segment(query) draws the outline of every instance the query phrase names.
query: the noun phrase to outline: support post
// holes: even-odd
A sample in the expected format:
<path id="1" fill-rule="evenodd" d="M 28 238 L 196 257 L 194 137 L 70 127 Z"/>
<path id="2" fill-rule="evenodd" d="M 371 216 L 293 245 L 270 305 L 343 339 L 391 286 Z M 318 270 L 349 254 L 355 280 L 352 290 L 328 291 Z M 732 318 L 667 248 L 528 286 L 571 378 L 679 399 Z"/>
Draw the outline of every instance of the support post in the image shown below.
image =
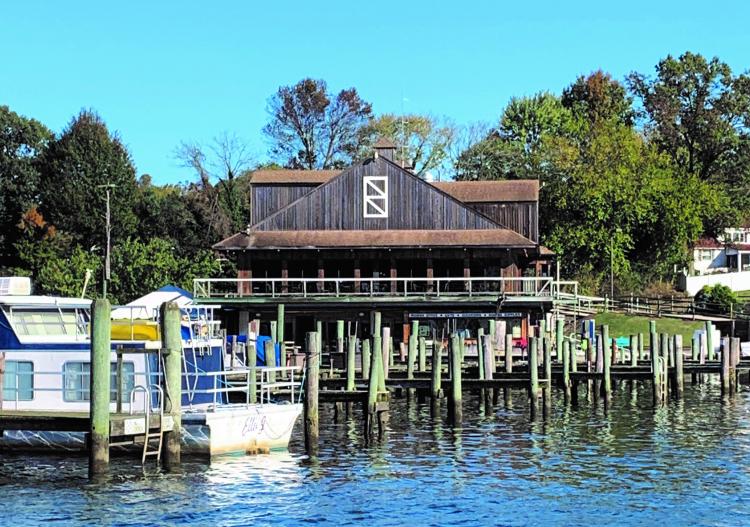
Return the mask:
<path id="1" fill-rule="evenodd" d="M 451 419 L 454 426 L 462 424 L 462 364 L 459 337 L 454 334 L 451 339 L 450 357 L 451 359 L 451 398 L 450 402 L 451 414 Z"/>
<path id="2" fill-rule="evenodd" d="M 538 402 L 539 394 L 538 363 L 538 342 L 536 337 L 532 337 L 529 339 L 530 345 L 528 356 L 528 365 L 530 377 L 530 385 L 529 389 L 530 397 L 530 401 L 532 416 L 536 415 L 536 411 Z"/>
<path id="3" fill-rule="evenodd" d="M 431 396 L 433 400 L 437 399 L 441 397 L 441 384 L 442 362 L 442 342 L 438 344 L 437 339 L 433 339 L 432 361 L 431 392 Z"/>
<path id="4" fill-rule="evenodd" d="M 556 358 L 558 362 L 562 362 L 563 358 L 563 348 L 564 326 L 564 319 L 559 318 L 559 314 L 556 323 L 555 341 L 556 351 Z"/>
<path id="5" fill-rule="evenodd" d="M 684 390 L 684 366 L 683 368 L 684 359 L 682 343 L 682 335 L 677 333 L 674 337 L 675 374 L 675 396 L 678 398 L 682 398 Z"/>
<path id="6" fill-rule="evenodd" d="M 362 376 L 363 380 L 369 380 L 370 376 L 371 364 L 371 341 L 368 337 L 362 340 L 362 354 L 361 358 L 362 366 Z"/>
<path id="7" fill-rule="evenodd" d="M 722 338 L 721 353 L 721 367 L 720 371 L 721 387 L 721 391 L 722 395 L 729 395 L 730 380 L 729 376 L 731 360 L 730 357 L 730 341 L 729 337 Z"/>
<path id="8" fill-rule="evenodd" d="M 280 347 L 280 357 L 279 366 L 284 367 L 287 365 L 287 356 L 284 342 L 285 338 L 285 308 L 284 304 L 279 304 L 277 307 L 277 320 L 276 339 Z"/>
<path id="9" fill-rule="evenodd" d="M 248 399 L 251 404 L 257 404 L 257 335 L 256 337 L 255 343 L 251 345 L 248 341 L 246 356 L 246 361 L 249 372 L 249 384 L 248 388 L 249 392 L 249 397 Z"/>
<path id="10" fill-rule="evenodd" d="M 383 370 L 384 380 L 389 378 L 389 368 L 391 357 L 391 342 L 390 327 L 387 326 L 382 328 L 382 350 Z"/>
<path id="11" fill-rule="evenodd" d="M 89 477 L 94 477 L 107 471 L 109 466 L 110 420 L 109 406 L 110 402 L 111 308 L 108 299 L 95 299 L 92 306 L 90 386 Z"/>
<path id="12" fill-rule="evenodd" d="M 511 373 L 513 365 L 513 355 L 512 350 L 513 344 L 512 339 L 512 335 L 509 333 L 505 335 L 504 365 L 506 373 Z"/>
<path id="13" fill-rule="evenodd" d="M 178 305 L 174 302 L 162 303 L 160 316 L 163 354 L 165 361 L 165 374 L 166 388 L 165 393 L 169 402 L 168 413 L 172 417 L 173 425 L 173 430 L 164 435 L 164 445 L 163 458 L 167 468 L 175 467 L 180 464 L 181 452 L 181 414 L 182 360 L 181 313 Z"/>
<path id="14" fill-rule="evenodd" d="M 319 338 L 316 332 L 308 332 L 306 335 L 305 358 L 305 365 L 306 369 L 305 378 L 304 423 L 305 445 L 308 455 L 314 456 L 318 453 L 319 435 L 319 402 L 318 398 L 319 382 L 319 360 L 317 356 L 319 352 Z"/>
<path id="15" fill-rule="evenodd" d="M 427 372 L 426 361 L 426 341 L 425 337 L 420 336 L 418 339 L 418 363 L 420 372 Z"/>
<path id="16" fill-rule="evenodd" d="M 570 342 L 567 340 L 563 340 L 563 377 L 564 399 L 567 405 L 570 401 L 571 394 L 570 377 Z"/>
<path id="17" fill-rule="evenodd" d="M 347 391 L 355 391 L 355 386 L 356 348 L 357 338 L 353 335 L 349 335 L 348 339 L 347 356 L 347 367 L 346 371 L 347 377 L 347 385 L 346 387 Z"/>
<path id="18" fill-rule="evenodd" d="M 706 321 L 705 324 L 706 335 L 707 351 L 707 360 L 711 361 L 715 360 L 715 353 L 713 333 L 713 326 L 710 321 Z"/>
<path id="19" fill-rule="evenodd" d="M 271 368 L 276 368 L 276 362 L 275 343 L 271 340 L 267 340 L 264 344 L 264 353 L 265 363 L 266 367 Z M 269 383 L 276 383 L 276 376 L 275 372 L 268 372 L 267 378 Z"/>
<path id="20" fill-rule="evenodd" d="M 638 363 L 639 353 L 639 347 L 638 336 L 634 334 L 630 335 L 630 363 L 631 367 L 637 367 Z"/>
<path id="21" fill-rule="evenodd" d="M 604 377 L 603 388 L 606 401 L 611 397 L 612 390 L 611 379 L 611 366 L 612 358 L 611 343 L 609 337 L 609 330 L 608 325 L 603 325 L 602 330 L 603 348 L 604 354 L 603 369 Z"/>
<path id="22" fill-rule="evenodd" d="M 479 328 L 478 331 L 476 341 L 477 351 L 478 367 L 478 371 L 479 379 L 484 380 L 485 378 L 485 371 L 483 342 L 484 332 L 483 328 Z"/>
<path id="23" fill-rule="evenodd" d="M 730 380 L 730 394 L 736 394 L 739 388 L 737 367 L 741 359 L 741 352 L 740 339 L 737 337 L 732 337 L 730 341 L 730 370 L 729 374 Z"/>

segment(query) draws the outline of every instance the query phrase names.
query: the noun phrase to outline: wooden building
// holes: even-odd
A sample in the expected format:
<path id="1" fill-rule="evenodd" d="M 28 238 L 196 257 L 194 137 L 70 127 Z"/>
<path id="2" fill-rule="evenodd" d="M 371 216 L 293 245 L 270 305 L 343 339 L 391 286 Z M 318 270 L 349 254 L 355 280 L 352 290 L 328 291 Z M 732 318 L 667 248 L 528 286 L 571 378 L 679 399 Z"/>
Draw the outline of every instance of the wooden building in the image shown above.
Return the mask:
<path id="1" fill-rule="evenodd" d="M 238 280 L 196 280 L 196 298 L 237 309 L 240 330 L 248 317 L 272 313 L 277 303 L 285 303 L 291 330 L 286 333 L 300 340 L 315 319 L 355 318 L 372 309 L 378 309 L 395 322 L 415 318 L 454 319 L 469 313 L 479 316 L 508 313 L 524 318 L 529 312 L 540 312 L 549 307 L 552 293 L 551 262 L 554 255 L 538 243 L 538 184 L 536 180 L 428 183 L 394 162 L 395 146 L 386 142 L 378 142 L 373 157 L 341 171 L 260 170 L 250 175 L 252 216 L 248 228 L 216 244 L 214 248 L 231 256 L 237 262 Z"/>

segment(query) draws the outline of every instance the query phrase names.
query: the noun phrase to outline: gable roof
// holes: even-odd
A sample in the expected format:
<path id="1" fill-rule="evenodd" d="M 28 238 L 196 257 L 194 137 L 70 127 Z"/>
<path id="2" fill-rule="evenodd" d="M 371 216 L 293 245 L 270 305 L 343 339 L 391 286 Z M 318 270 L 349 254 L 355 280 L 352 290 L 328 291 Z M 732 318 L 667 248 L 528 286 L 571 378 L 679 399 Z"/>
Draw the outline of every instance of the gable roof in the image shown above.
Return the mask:
<path id="1" fill-rule="evenodd" d="M 485 229 L 504 228 L 499 223 L 422 179 L 385 157 L 378 157 L 359 162 L 253 225 L 250 230 L 378 230 L 383 229 L 416 230 Z M 387 200 L 388 212 L 384 218 L 363 217 L 363 179 L 367 176 L 385 176 L 391 198 Z"/>
<path id="2" fill-rule="evenodd" d="M 537 201 L 539 196 L 539 180 L 498 180 L 496 181 L 463 181 L 433 182 L 434 186 L 450 194 L 457 199 L 466 203 L 495 202 Z"/>
<path id="3" fill-rule="evenodd" d="M 295 170 L 282 169 L 278 170 L 259 170 L 253 171 L 250 175 L 250 184 L 286 184 L 309 185 L 318 185 L 326 182 L 332 178 L 340 174 L 343 170 Z"/>

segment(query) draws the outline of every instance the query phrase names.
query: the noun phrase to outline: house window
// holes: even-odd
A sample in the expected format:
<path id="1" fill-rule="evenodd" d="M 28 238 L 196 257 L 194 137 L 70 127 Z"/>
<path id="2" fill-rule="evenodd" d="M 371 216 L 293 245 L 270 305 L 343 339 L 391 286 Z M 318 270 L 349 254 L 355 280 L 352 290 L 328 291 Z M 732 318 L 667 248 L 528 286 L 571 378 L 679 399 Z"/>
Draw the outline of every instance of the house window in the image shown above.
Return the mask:
<path id="1" fill-rule="evenodd" d="M 3 400 L 10 401 L 29 401 L 33 399 L 34 378 L 33 377 L 33 363 L 29 361 L 6 361 L 5 366 L 5 371 L 3 377 Z"/>
<path id="2" fill-rule="evenodd" d="M 66 362 L 63 370 L 64 394 L 64 400 L 68 402 L 90 401 L 90 362 Z M 127 402 L 134 387 L 134 364 L 131 362 L 123 362 L 123 389 L 121 398 L 123 402 Z M 116 402 L 116 363 L 111 363 L 110 386 L 110 402 Z"/>
<path id="3" fill-rule="evenodd" d="M 71 309 L 43 309 L 11 308 L 9 320 L 19 336 L 84 336 L 88 334 L 88 314 L 87 310 Z"/>
<path id="4" fill-rule="evenodd" d="M 366 218 L 388 218 L 388 182 L 386 176 L 365 176 L 363 179 L 363 216 Z"/>
<path id="5" fill-rule="evenodd" d="M 712 259 L 712 251 L 710 250 L 704 250 L 700 251 L 700 256 L 702 261 L 711 261 Z"/>

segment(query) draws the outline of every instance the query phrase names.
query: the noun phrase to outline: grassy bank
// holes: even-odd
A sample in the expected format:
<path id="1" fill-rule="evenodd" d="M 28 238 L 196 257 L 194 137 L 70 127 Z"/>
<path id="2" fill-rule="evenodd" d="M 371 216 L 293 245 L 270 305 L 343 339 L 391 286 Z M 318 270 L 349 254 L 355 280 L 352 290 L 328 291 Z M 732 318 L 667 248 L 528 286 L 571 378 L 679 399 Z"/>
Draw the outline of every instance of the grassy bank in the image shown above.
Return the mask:
<path id="1" fill-rule="evenodd" d="M 648 334 L 650 318 L 617 313 L 607 312 L 609 313 L 600 313 L 595 316 L 597 327 L 606 323 L 609 327 L 610 335 L 614 337 L 625 336 L 640 333 Z M 657 332 L 661 333 L 665 332 L 671 335 L 678 334 L 682 334 L 683 338 L 683 342 L 689 342 L 692 338 L 694 330 L 704 327 L 704 322 L 685 321 L 677 319 L 665 318 L 655 318 Z"/>

